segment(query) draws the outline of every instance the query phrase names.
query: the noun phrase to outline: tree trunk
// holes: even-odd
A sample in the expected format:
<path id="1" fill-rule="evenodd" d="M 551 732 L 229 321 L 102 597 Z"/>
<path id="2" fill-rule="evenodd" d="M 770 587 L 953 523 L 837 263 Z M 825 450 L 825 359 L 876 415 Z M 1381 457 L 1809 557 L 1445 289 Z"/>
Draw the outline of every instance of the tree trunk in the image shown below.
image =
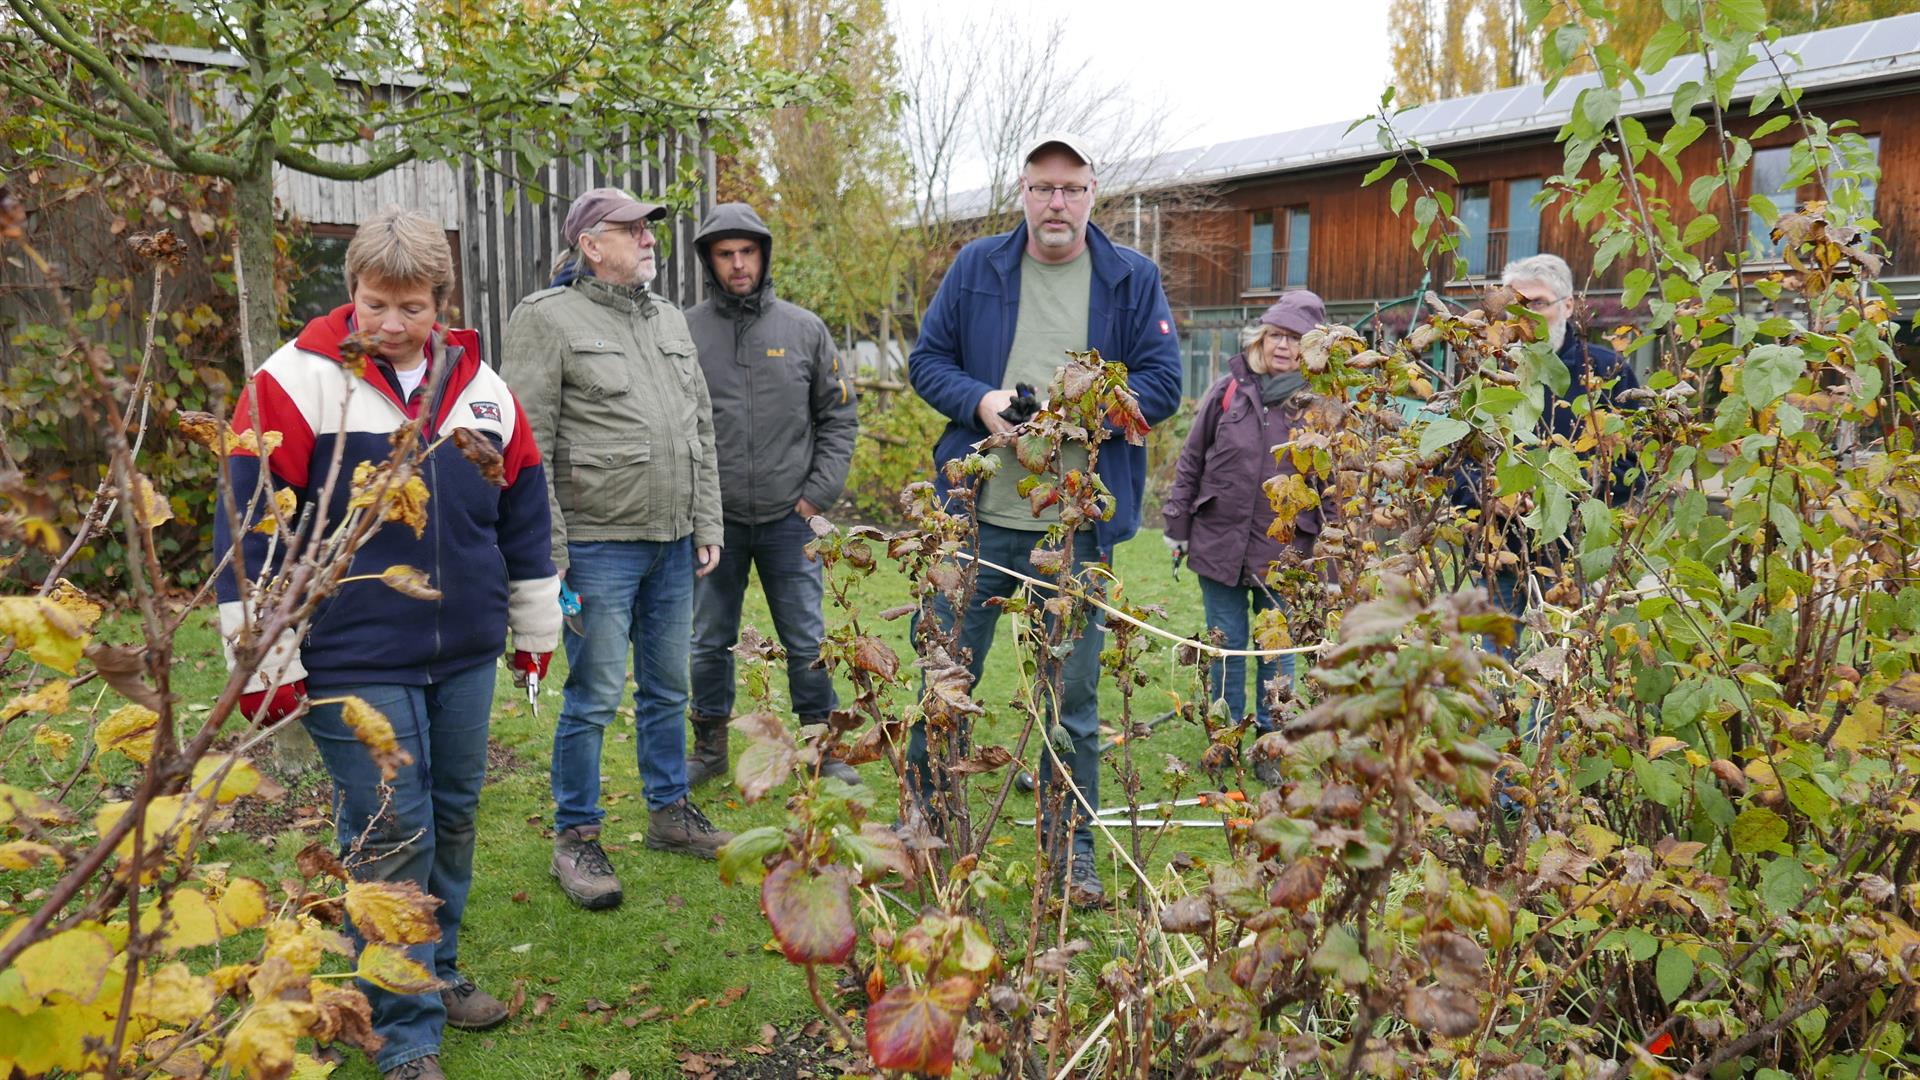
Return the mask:
<path id="1" fill-rule="evenodd" d="M 275 214 L 270 158 L 254 176 L 235 181 L 233 206 L 237 229 L 236 254 L 236 276 L 247 376 L 251 374 L 281 343 L 274 276 L 275 260 Z"/>
<path id="2" fill-rule="evenodd" d="M 236 224 L 235 271 L 245 372 L 249 378 L 281 343 L 275 284 L 274 198 L 270 158 L 255 175 L 235 182 L 233 206 Z M 302 724 L 290 724 L 277 731 L 271 739 L 271 761 L 285 777 L 293 777 L 314 767 L 319 760 L 316 746 Z"/>

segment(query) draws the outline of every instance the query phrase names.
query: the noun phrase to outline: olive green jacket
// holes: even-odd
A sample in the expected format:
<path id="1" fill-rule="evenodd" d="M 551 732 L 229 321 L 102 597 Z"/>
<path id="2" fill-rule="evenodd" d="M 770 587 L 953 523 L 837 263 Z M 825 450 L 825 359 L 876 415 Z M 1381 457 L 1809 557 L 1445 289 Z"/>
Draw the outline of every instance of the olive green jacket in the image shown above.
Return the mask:
<path id="1" fill-rule="evenodd" d="M 513 389 L 549 468 L 553 559 L 562 576 L 567 572 L 569 541 L 673 541 L 692 534 L 695 546 L 722 545 L 724 532 L 709 392 L 683 315 L 663 299 L 650 293 L 613 286 L 589 277 L 529 295 L 514 309 L 505 337 L 501 374 Z"/>

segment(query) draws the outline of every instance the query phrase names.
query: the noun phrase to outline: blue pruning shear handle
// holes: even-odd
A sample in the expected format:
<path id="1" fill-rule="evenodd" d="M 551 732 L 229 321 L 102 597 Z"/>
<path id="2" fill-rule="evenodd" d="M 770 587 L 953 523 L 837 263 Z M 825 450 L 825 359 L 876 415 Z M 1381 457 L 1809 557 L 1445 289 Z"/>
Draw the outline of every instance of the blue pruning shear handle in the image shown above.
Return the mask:
<path id="1" fill-rule="evenodd" d="M 582 603 L 578 594 L 563 580 L 560 587 L 559 602 L 564 621 L 568 629 L 577 634 L 584 635 L 584 629 L 579 617 L 582 611 Z"/>

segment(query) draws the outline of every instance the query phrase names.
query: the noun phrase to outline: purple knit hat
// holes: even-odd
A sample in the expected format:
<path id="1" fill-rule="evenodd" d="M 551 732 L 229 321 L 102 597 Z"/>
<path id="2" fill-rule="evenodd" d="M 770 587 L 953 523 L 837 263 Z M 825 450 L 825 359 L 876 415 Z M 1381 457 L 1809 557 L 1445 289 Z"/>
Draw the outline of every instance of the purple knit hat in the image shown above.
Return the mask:
<path id="1" fill-rule="evenodd" d="M 1302 289 L 1283 293 L 1276 302 L 1264 312 L 1259 321 L 1298 336 L 1303 336 L 1317 326 L 1327 322 L 1323 300 L 1311 291 Z"/>

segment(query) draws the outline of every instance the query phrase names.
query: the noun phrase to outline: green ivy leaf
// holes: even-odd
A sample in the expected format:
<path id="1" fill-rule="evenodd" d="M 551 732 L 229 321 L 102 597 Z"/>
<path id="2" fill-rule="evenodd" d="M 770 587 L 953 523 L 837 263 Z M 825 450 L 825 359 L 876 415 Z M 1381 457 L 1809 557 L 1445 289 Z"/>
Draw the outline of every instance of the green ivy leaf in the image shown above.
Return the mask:
<path id="1" fill-rule="evenodd" d="M 763 859 L 786 846 L 786 837 L 782 830 L 773 826 L 761 826 L 735 835 L 717 854 L 718 868 L 723 883 L 757 880 L 764 872 Z"/>
<path id="2" fill-rule="evenodd" d="M 1767 907 L 1776 914 L 1784 915 L 1798 905 L 1814 881 L 1796 856 L 1784 856 L 1770 861 L 1761 871 L 1759 892 Z"/>
<path id="3" fill-rule="evenodd" d="M 1695 972 L 1694 961 L 1680 948 L 1668 945 L 1660 953 L 1655 965 L 1656 985 L 1664 1001 L 1670 1004 L 1684 994 L 1692 982 Z"/>
<path id="4" fill-rule="evenodd" d="M 1804 351 L 1798 347 L 1774 344 L 1759 346 L 1750 351 L 1742 365 L 1740 379 L 1742 395 L 1749 405 L 1756 410 L 1767 407 L 1791 389 L 1805 371 L 1806 359 Z"/>
<path id="5" fill-rule="evenodd" d="M 1674 763 L 1665 760 L 1651 761 L 1637 753 L 1633 757 L 1633 772 L 1644 794 L 1655 803 L 1670 809 L 1678 807 L 1685 794 L 1686 789 L 1679 776 L 1679 769 Z"/>
<path id="6" fill-rule="evenodd" d="M 1334 926 L 1329 930 L 1325 939 L 1310 959 L 1312 969 L 1351 987 L 1365 984 L 1370 972 L 1370 966 L 1351 933 L 1344 926 Z"/>
<path id="7" fill-rule="evenodd" d="M 1431 455 L 1459 441 L 1473 430 L 1472 426 L 1465 421 L 1451 417 L 1439 417 L 1429 422 L 1422 431 L 1419 447 L 1420 453 L 1424 456 Z"/>
<path id="8" fill-rule="evenodd" d="M 1735 820 L 1730 831 L 1734 852 L 1748 854 L 1774 850 L 1788 835 L 1788 825 L 1781 816 L 1769 808 L 1754 806 L 1743 811 Z"/>

